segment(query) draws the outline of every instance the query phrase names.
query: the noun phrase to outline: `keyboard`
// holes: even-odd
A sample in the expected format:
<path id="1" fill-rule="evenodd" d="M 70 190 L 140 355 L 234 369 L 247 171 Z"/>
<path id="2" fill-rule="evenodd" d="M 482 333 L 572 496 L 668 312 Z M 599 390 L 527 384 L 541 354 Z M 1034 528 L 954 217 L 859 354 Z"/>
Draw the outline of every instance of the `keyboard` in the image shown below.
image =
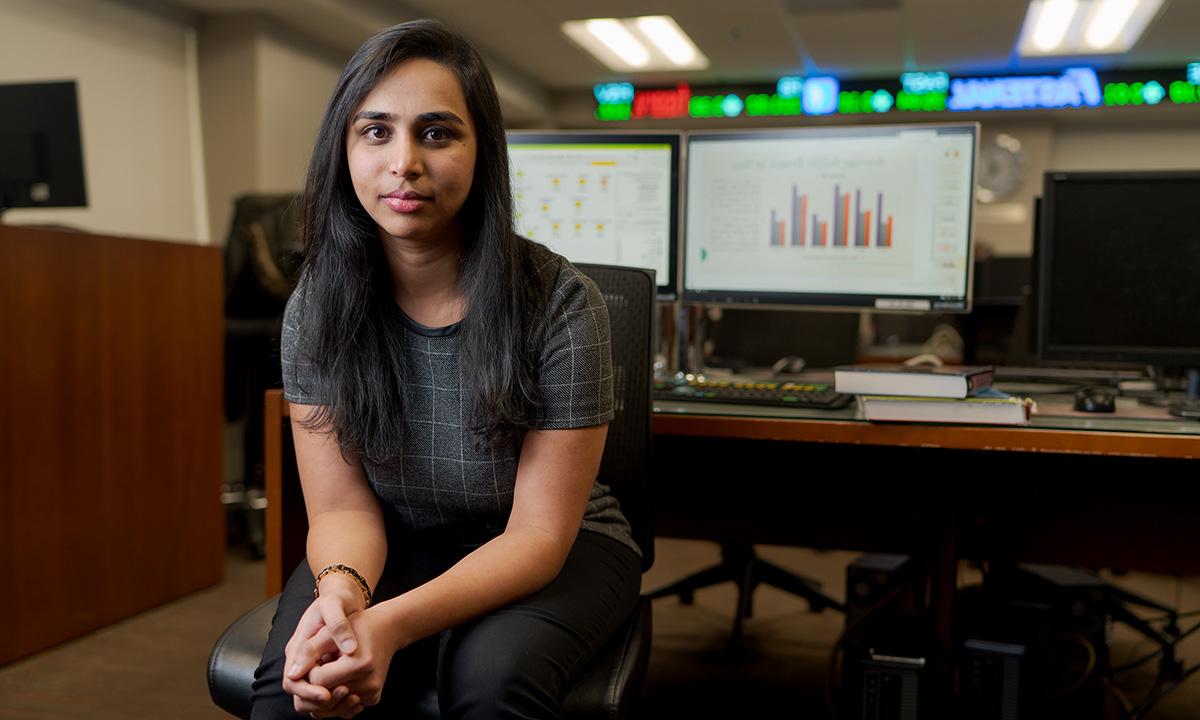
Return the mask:
<path id="1" fill-rule="evenodd" d="M 802 383 L 766 381 L 695 379 L 690 381 L 682 380 L 656 380 L 653 395 L 656 400 L 758 405 L 834 410 L 844 408 L 853 401 L 855 396 L 836 392 L 831 385 L 819 383 Z"/>

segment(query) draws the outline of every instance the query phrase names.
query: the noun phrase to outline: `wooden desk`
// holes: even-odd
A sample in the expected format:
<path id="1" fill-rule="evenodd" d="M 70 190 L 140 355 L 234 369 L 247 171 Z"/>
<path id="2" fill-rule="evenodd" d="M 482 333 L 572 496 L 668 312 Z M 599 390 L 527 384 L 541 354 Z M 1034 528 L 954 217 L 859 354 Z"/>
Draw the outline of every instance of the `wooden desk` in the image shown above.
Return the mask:
<path id="1" fill-rule="evenodd" d="M 1034 427 L 1000 427 L 879 424 L 862 421 L 853 409 L 830 413 L 782 409 L 765 418 L 761 408 L 656 402 L 654 485 L 657 499 L 656 524 L 660 535 L 832 548 L 909 551 L 924 528 L 952 520 L 960 552 L 1177 573 L 1200 571 L 1200 552 L 1164 552 L 1164 548 L 1189 547 L 1200 512 L 1200 423 L 1165 420 L 1161 423 L 1097 419 L 1044 418 Z M 266 395 L 267 593 L 279 592 L 285 576 L 303 557 L 305 520 L 287 424 L 287 403 L 277 389 Z M 728 478 L 737 478 L 736 490 L 728 487 Z"/>
<path id="2" fill-rule="evenodd" d="M 868 423 L 853 408 L 835 412 L 778 410 L 773 417 L 756 416 L 762 409 L 680 403 L 656 403 L 654 486 L 657 492 L 656 529 L 662 535 L 735 539 L 864 550 L 902 550 L 906 539 L 923 524 L 953 515 L 965 554 L 1177 573 L 1200 572 L 1200 553 L 1190 551 L 1200 512 L 1200 422 L 1164 418 L 1150 421 L 1123 418 L 1043 417 L 1030 427 L 999 427 Z M 722 478 L 739 478 L 738 493 L 721 490 Z M 789 482 L 778 481 L 797 465 Z"/>
<path id="3" fill-rule="evenodd" d="M 1165 418 L 1160 421 L 1144 421 L 1116 418 L 1039 418 L 1029 427 L 958 425 L 933 425 L 865 422 L 855 409 L 822 414 L 819 410 L 797 411 L 756 408 L 676 402 L 657 402 L 653 429 L 656 436 L 701 437 L 793 442 L 1031 453 L 1053 453 L 1200 460 L 1200 422 Z"/>

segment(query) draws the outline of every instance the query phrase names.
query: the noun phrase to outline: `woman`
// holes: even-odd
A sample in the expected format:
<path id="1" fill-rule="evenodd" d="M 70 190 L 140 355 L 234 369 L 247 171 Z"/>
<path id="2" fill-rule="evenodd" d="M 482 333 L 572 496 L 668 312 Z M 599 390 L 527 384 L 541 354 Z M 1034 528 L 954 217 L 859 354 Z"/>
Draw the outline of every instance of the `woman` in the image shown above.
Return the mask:
<path id="1" fill-rule="evenodd" d="M 514 233 L 507 153 L 498 99 L 489 72 L 465 40 L 432 21 L 416 21 L 385 30 L 363 44 L 344 70 L 322 121 L 306 181 L 304 273 L 284 317 L 283 364 L 298 463 L 309 521 L 308 554 L 285 587 L 255 682 L 253 718 L 382 716 L 401 717 L 436 684 L 443 718 L 556 717 L 561 692 L 633 609 L 639 592 L 639 551 L 616 501 L 596 477 L 613 408 L 607 310 L 594 284 L 564 259 Z"/>

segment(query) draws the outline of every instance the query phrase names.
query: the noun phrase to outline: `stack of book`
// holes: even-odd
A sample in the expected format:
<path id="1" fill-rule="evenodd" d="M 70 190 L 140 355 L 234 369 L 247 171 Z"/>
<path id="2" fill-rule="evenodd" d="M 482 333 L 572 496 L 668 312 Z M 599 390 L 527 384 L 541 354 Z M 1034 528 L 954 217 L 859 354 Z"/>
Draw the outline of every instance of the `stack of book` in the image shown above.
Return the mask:
<path id="1" fill-rule="evenodd" d="M 995 368 L 988 366 L 908 366 L 901 364 L 860 364 L 834 368 L 836 392 L 858 395 L 866 420 L 879 421 L 1026 425 L 1035 407 L 1031 400 L 1007 395 L 991 388 Z"/>

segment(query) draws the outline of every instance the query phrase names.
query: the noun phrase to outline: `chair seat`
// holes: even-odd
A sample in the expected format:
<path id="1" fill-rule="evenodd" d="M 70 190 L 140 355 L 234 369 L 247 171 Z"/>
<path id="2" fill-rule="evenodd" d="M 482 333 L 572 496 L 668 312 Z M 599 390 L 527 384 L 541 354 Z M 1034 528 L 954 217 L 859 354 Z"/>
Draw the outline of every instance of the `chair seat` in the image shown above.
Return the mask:
<path id="1" fill-rule="evenodd" d="M 606 719 L 613 720 L 630 717 L 632 708 L 640 693 L 649 658 L 651 635 L 651 605 L 648 598 L 643 597 L 629 620 L 616 632 L 572 686 L 562 703 L 562 717 L 574 720 Z M 211 698 L 218 706 L 235 716 L 247 720 L 250 716 L 250 696 L 254 673 L 265 645 L 278 600 L 277 595 L 252 609 L 230 625 L 218 640 L 209 658 L 208 681 Z M 436 720 L 436 695 L 421 707 L 423 717 Z"/>

